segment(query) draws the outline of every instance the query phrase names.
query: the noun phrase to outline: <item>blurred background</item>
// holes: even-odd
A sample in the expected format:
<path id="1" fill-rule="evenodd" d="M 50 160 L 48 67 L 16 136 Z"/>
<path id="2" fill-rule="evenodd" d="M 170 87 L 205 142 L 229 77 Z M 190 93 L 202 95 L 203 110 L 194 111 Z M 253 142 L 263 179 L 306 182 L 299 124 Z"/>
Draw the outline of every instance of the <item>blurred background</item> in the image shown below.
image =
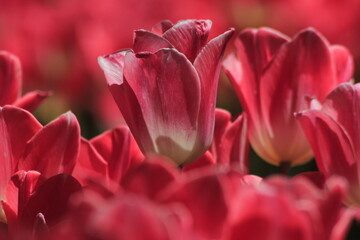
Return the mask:
<path id="1" fill-rule="evenodd" d="M 291 36 L 301 29 L 311 26 L 322 32 L 332 44 L 342 44 L 349 48 L 356 60 L 356 65 L 360 67 L 360 1 L 356 0 L 193 0 L 176 1 L 172 0 L 86 0 L 0 0 L 0 49 L 7 50 L 19 56 L 23 64 L 24 92 L 37 89 L 53 91 L 53 96 L 46 101 L 35 114 L 41 122 L 46 123 L 62 113 L 70 109 L 75 113 L 81 123 L 83 136 L 89 138 L 122 122 L 120 113 L 117 109 L 107 88 L 103 74 L 97 64 L 97 57 L 124 48 L 130 48 L 132 44 L 133 30 L 141 28 L 148 29 L 157 22 L 166 19 L 176 22 L 183 19 L 211 19 L 213 23 L 211 38 L 223 32 L 230 27 L 235 27 L 237 31 L 250 27 L 269 26 Z M 240 104 L 223 74 L 218 97 L 218 106 L 228 109 L 236 116 L 241 110 Z"/>

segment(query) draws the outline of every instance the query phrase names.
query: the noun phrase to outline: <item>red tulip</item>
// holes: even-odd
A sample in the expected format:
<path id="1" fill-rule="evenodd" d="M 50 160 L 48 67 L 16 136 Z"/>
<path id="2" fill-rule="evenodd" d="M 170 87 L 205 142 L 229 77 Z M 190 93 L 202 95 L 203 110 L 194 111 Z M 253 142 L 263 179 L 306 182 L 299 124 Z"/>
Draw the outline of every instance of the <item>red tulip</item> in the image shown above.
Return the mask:
<path id="1" fill-rule="evenodd" d="M 216 93 L 220 69 L 220 62 L 226 45 L 234 30 L 230 30 L 206 43 L 212 22 L 203 20 L 186 20 L 173 25 L 169 22 L 164 22 L 154 28 L 155 33 L 144 30 L 136 30 L 135 34 L 133 50 L 124 50 L 99 58 L 99 63 L 105 74 L 111 92 L 141 150 L 147 155 L 153 153 L 164 155 L 180 165 L 187 164 L 197 159 L 204 153 L 211 143 L 214 126 L 214 114 Z"/>
<path id="2" fill-rule="evenodd" d="M 20 98 L 21 93 L 22 89 L 22 71 L 20 61 L 16 56 L 8 52 L 4 51 L 0 51 L 0 106 L 3 106 L 7 104 L 12 104 L 30 111 L 34 110 L 45 98 L 49 96 L 49 93 L 37 91 L 31 92 Z"/>
<path id="3" fill-rule="evenodd" d="M 315 155 L 315 159 L 319 169 L 326 177 L 333 175 L 339 175 L 344 177 L 350 182 L 350 203 L 360 204 L 360 160 L 360 117 L 359 119 L 360 112 L 360 85 L 342 84 L 330 93 L 324 101 L 320 109 L 315 109 L 299 112 L 297 116 L 312 147 Z"/>
<path id="4" fill-rule="evenodd" d="M 22 109 L 12 106 L 0 107 L 0 150 L 3 154 L 0 155 L 0 160 L 1 164 L 0 171 L 0 200 L 6 200 L 5 189 L 9 182 L 12 175 L 19 170 L 35 170 L 39 172 L 46 178 L 53 176 L 60 173 L 72 173 L 78 157 L 80 142 L 80 127 L 75 116 L 71 113 L 66 113 L 44 127 L 28 112 Z M 0 208 L 0 221 L 6 221 L 2 212 L 2 208 Z"/>
<path id="5" fill-rule="evenodd" d="M 322 101 L 330 91 L 339 84 L 350 80 L 353 70 L 352 59 L 349 53 L 343 46 L 330 46 L 326 39 L 313 29 L 303 30 L 291 39 L 271 29 L 262 28 L 260 29 L 249 29 L 240 33 L 235 42 L 236 53 L 231 53 L 224 62 L 224 68 L 235 89 L 249 120 L 249 130 L 248 135 L 250 143 L 259 156 L 271 163 L 277 165 L 281 163 L 302 164 L 312 158 L 312 151 L 300 126 L 293 116 L 294 112 L 310 108 L 307 98 L 316 98 Z"/>

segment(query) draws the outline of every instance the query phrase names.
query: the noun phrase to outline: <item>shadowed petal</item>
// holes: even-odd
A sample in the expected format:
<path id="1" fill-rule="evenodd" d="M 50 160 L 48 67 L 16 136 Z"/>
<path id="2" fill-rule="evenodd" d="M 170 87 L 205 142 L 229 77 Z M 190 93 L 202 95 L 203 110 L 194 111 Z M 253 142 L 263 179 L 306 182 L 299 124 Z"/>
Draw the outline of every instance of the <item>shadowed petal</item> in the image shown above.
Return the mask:
<path id="1" fill-rule="evenodd" d="M 219 161 L 226 163 L 231 163 L 235 164 L 240 167 L 241 174 L 249 174 L 249 161 L 248 156 L 249 146 L 247 138 L 247 122 L 246 115 L 242 114 L 228 127 L 222 138 L 221 143 L 221 149 L 219 159 Z"/>
<path id="2" fill-rule="evenodd" d="M 47 224 L 50 227 L 57 223 L 61 220 L 61 217 L 65 214 L 68 207 L 70 197 L 75 193 L 80 192 L 82 188 L 79 182 L 74 178 L 70 175 L 64 174 L 60 174 L 50 178 L 40 185 L 34 194 L 30 198 L 21 215 L 19 215 L 22 226 L 31 228 L 32 229 L 39 213 L 43 214 Z"/>

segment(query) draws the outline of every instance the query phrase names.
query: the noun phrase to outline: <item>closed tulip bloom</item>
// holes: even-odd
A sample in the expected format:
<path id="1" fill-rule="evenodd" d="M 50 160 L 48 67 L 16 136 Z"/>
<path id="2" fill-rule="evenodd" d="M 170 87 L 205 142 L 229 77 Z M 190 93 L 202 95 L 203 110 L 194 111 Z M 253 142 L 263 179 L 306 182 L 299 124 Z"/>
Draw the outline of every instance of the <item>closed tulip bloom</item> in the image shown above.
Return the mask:
<path id="1" fill-rule="evenodd" d="M 262 28 L 245 30 L 239 34 L 235 42 L 236 51 L 230 54 L 224 62 L 223 66 L 233 85 L 249 120 L 248 138 L 254 150 L 266 161 L 275 165 L 295 165 L 304 163 L 311 159 L 313 154 L 307 140 L 294 116 L 294 112 L 310 108 L 308 98 L 315 98 L 322 101 L 330 91 L 340 83 L 350 81 L 353 71 L 353 60 L 347 49 L 341 46 L 331 46 L 323 36 L 313 29 L 306 29 L 298 33 L 295 37 L 291 39 L 271 29 Z"/>
<path id="2" fill-rule="evenodd" d="M 135 31 L 133 50 L 124 50 L 98 58 L 99 64 L 104 71 L 110 90 L 130 129 L 139 146 L 145 155 L 158 154 L 163 155 L 180 165 L 187 164 L 196 160 L 204 153 L 211 143 L 214 127 L 214 116 L 216 96 L 220 67 L 220 62 L 226 45 L 235 30 L 230 30 L 208 42 L 207 38 L 211 27 L 211 22 L 204 20 L 186 20 L 173 25 L 168 20 L 155 26 L 152 32 L 144 30 Z"/>
<path id="3" fill-rule="evenodd" d="M 345 177 L 348 181 L 350 185 L 350 195 L 348 201 L 351 204 L 360 204 L 360 143 L 360 117 L 359 119 L 360 111 L 360 84 L 353 85 L 348 83 L 344 83 L 332 91 L 324 101 L 322 105 L 315 109 L 299 112 L 297 116 L 306 135 L 313 149 L 317 165 L 320 171 L 327 177 L 334 175 L 339 175 Z"/>

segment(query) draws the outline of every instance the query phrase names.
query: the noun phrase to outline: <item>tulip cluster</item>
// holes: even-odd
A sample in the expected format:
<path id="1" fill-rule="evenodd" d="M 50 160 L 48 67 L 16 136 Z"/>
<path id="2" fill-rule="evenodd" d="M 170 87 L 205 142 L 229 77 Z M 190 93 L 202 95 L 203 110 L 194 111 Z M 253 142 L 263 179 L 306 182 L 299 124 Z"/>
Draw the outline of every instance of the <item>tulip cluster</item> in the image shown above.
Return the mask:
<path id="1" fill-rule="evenodd" d="M 233 240 L 237 239 L 256 240 L 260 239 L 345 240 L 352 222 L 360 218 L 360 159 L 360 85 L 352 84 L 353 66 L 352 56 L 345 47 L 331 44 L 316 30 L 309 27 L 291 38 L 269 28 L 247 29 L 235 37 L 234 48 L 224 51 L 235 31 L 231 29 L 208 41 L 212 23 L 208 20 L 185 20 L 174 24 L 169 21 L 160 22 L 150 30 L 135 30 L 132 49 L 121 50 L 98 58 L 111 93 L 127 124 L 109 130 L 91 139 L 82 138 L 79 121 L 73 113 L 67 112 L 44 126 L 31 113 L 50 94 L 41 92 L 30 93 L 20 98 L 22 79 L 20 62 L 17 57 L 5 51 L 0 52 L 0 240 L 83 240 L 87 239 L 112 240 L 122 239 L 137 240 Z M 283 175 L 276 175 L 265 178 L 253 175 L 249 158 L 249 145 L 259 156 L 285 173 L 290 167 L 306 163 L 314 157 L 319 171 L 302 173 L 290 178 Z M 227 74 L 245 111 L 234 119 L 228 111 L 216 108 L 217 85 L 221 69 Z"/>

